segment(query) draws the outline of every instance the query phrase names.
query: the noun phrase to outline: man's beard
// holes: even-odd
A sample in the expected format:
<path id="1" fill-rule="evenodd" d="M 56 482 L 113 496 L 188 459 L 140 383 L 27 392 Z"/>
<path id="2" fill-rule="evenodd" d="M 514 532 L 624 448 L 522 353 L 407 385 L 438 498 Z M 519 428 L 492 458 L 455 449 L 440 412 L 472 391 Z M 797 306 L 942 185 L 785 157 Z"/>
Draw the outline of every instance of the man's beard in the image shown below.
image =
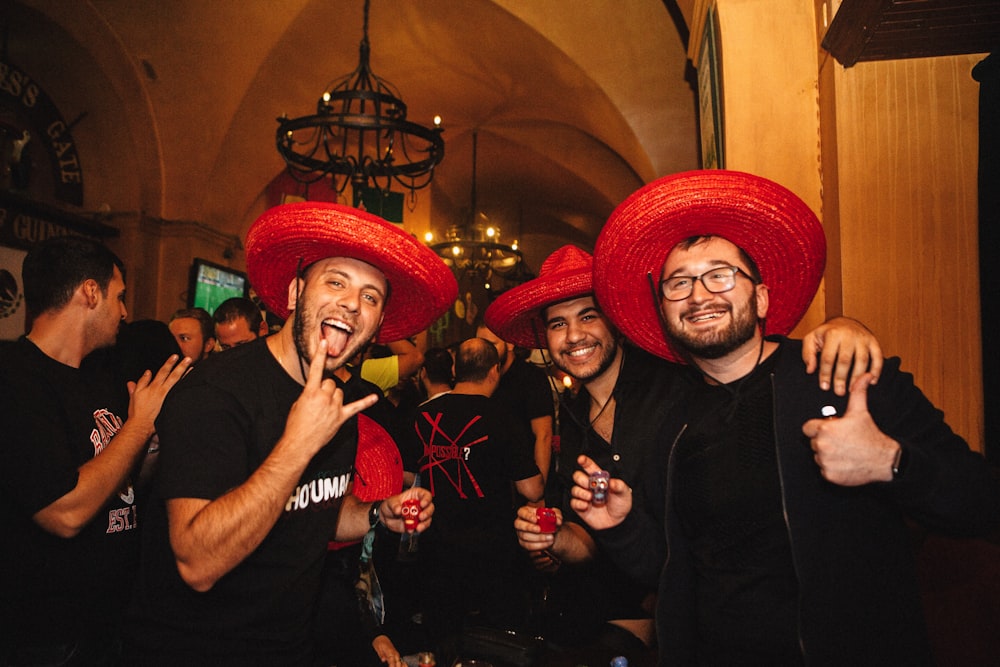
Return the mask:
<path id="1" fill-rule="evenodd" d="M 608 345 L 601 344 L 601 355 L 596 368 L 592 371 L 579 374 L 581 369 L 573 368 L 568 365 L 564 365 L 560 362 L 562 355 L 552 355 L 552 360 L 555 366 L 568 375 L 581 382 L 587 382 L 602 375 L 612 364 L 615 358 L 618 348 L 618 344 L 616 339 L 611 337 Z"/>
<path id="2" fill-rule="evenodd" d="M 679 325 L 672 321 L 666 323 L 667 333 L 673 343 L 695 357 L 706 359 L 716 359 L 721 358 L 736 350 L 754 336 L 760 320 L 757 315 L 757 298 L 755 290 L 750 295 L 742 310 L 738 311 L 731 304 L 729 309 L 730 317 L 729 327 L 717 332 L 700 334 L 681 329 Z"/>
<path id="3" fill-rule="evenodd" d="M 297 309 L 292 313 L 293 321 L 293 336 L 296 350 L 303 368 L 303 380 L 306 377 L 311 360 L 308 353 L 308 341 L 305 330 L 305 321 L 313 320 L 320 321 L 312 315 L 307 306 L 301 309 Z M 333 359 L 327 358 L 324 362 L 323 376 L 327 378 L 332 377 L 339 368 L 343 366 L 359 352 L 367 342 L 357 343 L 350 341 L 339 356 Z M 330 362 L 335 363 L 334 368 L 329 366 Z M 320 331 L 323 324 L 319 323 Z M 299 303 L 303 303 L 300 298 Z"/>

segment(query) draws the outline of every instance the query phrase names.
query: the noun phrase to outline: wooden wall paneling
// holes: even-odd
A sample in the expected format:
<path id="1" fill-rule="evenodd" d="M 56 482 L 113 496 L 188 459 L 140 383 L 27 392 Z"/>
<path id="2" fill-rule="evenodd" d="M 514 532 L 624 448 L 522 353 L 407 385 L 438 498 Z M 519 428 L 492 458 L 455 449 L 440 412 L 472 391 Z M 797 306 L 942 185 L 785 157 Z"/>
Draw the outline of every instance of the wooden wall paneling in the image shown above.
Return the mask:
<path id="1" fill-rule="evenodd" d="M 983 421 L 977 237 L 977 86 L 969 72 L 982 56 L 956 56 L 939 58 L 863 63 L 847 70 L 835 67 L 839 226 L 844 311 L 871 325 L 889 354 L 898 355 L 932 402 L 943 410 L 950 425 L 981 452 Z"/>

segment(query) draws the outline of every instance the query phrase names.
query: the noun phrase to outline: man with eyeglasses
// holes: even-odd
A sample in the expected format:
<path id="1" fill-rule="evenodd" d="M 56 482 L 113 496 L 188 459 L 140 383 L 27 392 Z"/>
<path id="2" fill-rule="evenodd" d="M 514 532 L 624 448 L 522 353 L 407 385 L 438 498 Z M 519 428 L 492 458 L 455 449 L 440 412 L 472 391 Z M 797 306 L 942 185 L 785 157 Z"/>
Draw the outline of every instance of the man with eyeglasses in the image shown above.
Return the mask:
<path id="1" fill-rule="evenodd" d="M 662 516 L 631 510 L 633 492 L 624 481 L 612 479 L 606 505 L 592 505 L 586 476 L 599 468 L 581 456 L 583 471 L 575 473 L 572 506 L 621 564 L 638 576 L 658 578 L 657 630 L 661 664 L 932 664 L 905 516 L 931 529 L 963 534 L 981 532 L 1000 523 L 1000 490 L 980 455 L 970 451 L 892 358 L 887 360 L 876 386 L 868 373 L 854 380 L 847 398 L 817 388 L 800 360 L 801 342 L 782 337 L 798 323 L 815 294 L 823 272 L 826 248 L 822 225 L 800 199 L 778 184 L 749 174 L 718 170 L 668 176 L 639 190 L 613 213 L 595 246 L 595 292 L 605 312 L 626 336 L 654 355 L 688 364 L 686 397 L 667 417 L 660 432 Z"/>
<path id="2" fill-rule="evenodd" d="M 514 524 L 521 546 L 530 553 L 537 567 L 547 572 L 546 605 L 549 616 L 539 630 L 559 649 L 556 664 L 604 664 L 621 655 L 636 667 L 655 664 L 654 624 L 648 599 L 655 591 L 655 582 L 638 582 L 617 567 L 595 542 L 589 530 L 568 508 L 568 495 L 579 456 L 584 455 L 617 478 L 642 491 L 642 479 L 652 473 L 651 458 L 661 444 L 658 438 L 660 421 L 671 412 L 681 386 L 679 366 L 653 356 L 627 342 L 605 316 L 594 297 L 592 256 L 571 244 L 557 249 L 543 262 L 538 277 L 500 295 L 485 312 L 485 323 L 505 340 L 526 348 L 545 349 L 554 366 L 574 380 L 576 391 L 560 398 L 560 442 L 553 475 L 546 484 L 547 505 L 561 515 L 554 531 L 542 533 L 535 507 L 521 506 Z M 881 350 L 871 333 L 852 320 L 838 317 L 807 335 L 803 358 L 817 368 L 822 382 L 846 388 L 851 364 L 835 364 L 836 357 L 855 357 L 859 374 L 870 366 L 877 371 L 882 367 Z M 662 504 L 660 497 L 634 497 L 633 505 Z M 843 376 L 833 375 L 835 366 Z"/>

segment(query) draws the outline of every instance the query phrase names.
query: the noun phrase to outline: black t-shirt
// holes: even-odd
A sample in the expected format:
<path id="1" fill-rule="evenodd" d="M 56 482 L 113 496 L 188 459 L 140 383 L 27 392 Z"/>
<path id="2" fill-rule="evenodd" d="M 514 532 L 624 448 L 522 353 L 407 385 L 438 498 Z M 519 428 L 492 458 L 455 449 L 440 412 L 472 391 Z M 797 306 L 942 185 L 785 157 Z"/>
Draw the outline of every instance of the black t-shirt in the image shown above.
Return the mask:
<path id="1" fill-rule="evenodd" d="M 530 427 L 531 420 L 546 416 L 554 416 L 554 400 L 551 387 L 546 374 L 543 370 L 525 361 L 515 359 L 511 366 L 501 377 L 499 384 L 492 397 L 503 404 L 506 409 Z"/>
<path id="2" fill-rule="evenodd" d="M 710 385 L 699 378 L 692 385 L 689 406 L 689 425 L 676 446 L 673 499 L 684 533 L 690 539 L 698 578 L 698 618 L 702 659 L 711 664 L 796 664 L 802 660 L 797 638 L 797 588 L 788 533 L 784 522 L 773 420 L 773 399 L 770 375 L 780 354 L 778 350 L 744 378 L 724 386 Z"/>
<path id="3" fill-rule="evenodd" d="M 0 420 L 5 432 L 0 444 L 0 523 L 4 544 L 0 551 L 0 624 L 5 639 L 25 643 L 71 643 L 76 637 L 114 634 L 126 603 L 138 556 L 137 515 L 133 488 L 130 482 L 113 495 L 78 536 L 68 539 L 54 536 L 36 525 L 31 516 L 76 488 L 79 467 L 99 454 L 111 442 L 127 415 L 128 400 L 125 386 L 115 382 L 111 369 L 97 358 L 86 358 L 79 369 L 67 366 L 47 356 L 23 336 L 16 344 L 5 346 L 0 354 Z"/>
<path id="4" fill-rule="evenodd" d="M 421 453 L 418 463 L 422 486 L 434 493 L 435 511 L 432 525 L 421 537 L 421 550 L 432 552 L 440 549 L 444 558 L 462 558 L 458 554 L 479 554 L 485 558 L 496 559 L 515 550 L 511 483 L 539 474 L 533 456 L 533 439 L 528 431 L 498 403 L 484 396 L 448 393 L 426 403 L 418 409 L 411 436 Z"/>
<path id="5" fill-rule="evenodd" d="M 146 664 L 153 656 L 163 664 L 305 664 L 310 652 L 310 624 L 328 541 L 334 534 L 343 497 L 349 491 L 357 445 L 357 421 L 351 419 L 308 465 L 277 522 L 261 545 L 206 593 L 196 593 L 179 576 L 169 544 L 164 500 L 182 497 L 215 499 L 246 481 L 270 453 L 283 432 L 289 411 L 303 388 L 282 369 L 262 339 L 202 362 L 171 391 L 157 421 L 161 451 L 139 582 L 132 618 L 137 652 Z M 354 377 L 344 387 L 346 403 L 379 390 Z"/>

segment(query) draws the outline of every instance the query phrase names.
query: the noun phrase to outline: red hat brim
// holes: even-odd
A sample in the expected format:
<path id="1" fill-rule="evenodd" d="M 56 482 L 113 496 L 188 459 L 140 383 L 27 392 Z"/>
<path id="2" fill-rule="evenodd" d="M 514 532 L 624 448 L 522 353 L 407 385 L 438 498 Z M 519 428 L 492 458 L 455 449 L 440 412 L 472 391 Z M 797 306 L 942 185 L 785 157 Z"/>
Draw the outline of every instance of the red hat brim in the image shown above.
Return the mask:
<path id="1" fill-rule="evenodd" d="M 322 202 L 300 202 L 273 207 L 260 216 L 249 229 L 246 240 L 247 268 L 250 282 L 266 307 L 281 318 L 288 318 L 288 289 L 300 264 L 303 270 L 316 261 L 333 257 L 345 257 L 363 261 L 381 270 L 390 287 L 390 296 L 385 306 L 383 322 L 375 341 L 381 343 L 401 340 L 424 330 L 451 306 L 457 297 L 458 287 L 452 272 L 435 253 L 400 228 L 370 213 L 338 204 Z"/>
<path id="2" fill-rule="evenodd" d="M 546 348 L 545 325 L 541 318 L 541 310 L 552 304 L 588 295 L 593 293 L 593 259 L 588 253 L 572 245 L 566 245 L 556 250 L 545 260 L 537 277 L 503 293 L 490 305 L 484 315 L 484 320 L 490 330 L 505 341 L 526 348 Z"/>
<path id="3" fill-rule="evenodd" d="M 394 440 L 384 428 L 372 419 L 363 414 L 358 414 L 358 444 L 354 467 L 356 471 L 351 493 L 363 502 L 372 502 L 379 501 L 401 492 L 403 483 L 403 466 L 400 453 Z M 332 541 L 328 544 L 330 549 L 338 549 L 358 542 L 354 541 L 344 542 Z"/>
<path id="4" fill-rule="evenodd" d="M 790 190 L 768 179 L 740 172 L 723 170 L 702 170 L 685 172 L 661 178 L 636 191 L 611 214 L 596 243 L 594 257 L 594 282 L 597 301 L 614 324 L 636 345 L 666 360 L 684 362 L 683 356 L 664 339 L 657 300 L 646 276 L 651 273 L 656 285 L 667 256 L 678 243 L 692 236 L 715 235 L 726 239 L 743 249 L 757 264 L 763 283 L 770 288 L 766 333 L 788 334 L 805 314 L 819 286 L 825 266 L 826 242 L 821 223 L 807 205 Z"/>
<path id="5" fill-rule="evenodd" d="M 394 440 L 384 428 L 372 419 L 363 414 L 358 414 L 358 445 L 355 463 L 355 478 L 351 493 L 363 502 L 373 502 L 402 492 L 403 476 L 403 466 L 400 453 Z"/>

